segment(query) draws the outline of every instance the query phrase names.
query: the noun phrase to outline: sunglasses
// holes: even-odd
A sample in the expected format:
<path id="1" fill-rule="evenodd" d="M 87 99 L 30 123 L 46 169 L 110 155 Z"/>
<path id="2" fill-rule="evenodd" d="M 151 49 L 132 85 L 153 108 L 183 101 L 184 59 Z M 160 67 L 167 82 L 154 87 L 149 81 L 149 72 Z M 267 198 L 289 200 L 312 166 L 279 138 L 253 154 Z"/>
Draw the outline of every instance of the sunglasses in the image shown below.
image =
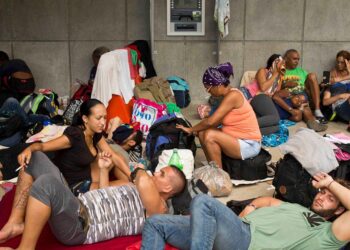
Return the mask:
<path id="1" fill-rule="evenodd" d="M 208 86 L 210 87 L 206 88 L 206 92 L 208 92 L 208 94 L 213 86 Z"/>

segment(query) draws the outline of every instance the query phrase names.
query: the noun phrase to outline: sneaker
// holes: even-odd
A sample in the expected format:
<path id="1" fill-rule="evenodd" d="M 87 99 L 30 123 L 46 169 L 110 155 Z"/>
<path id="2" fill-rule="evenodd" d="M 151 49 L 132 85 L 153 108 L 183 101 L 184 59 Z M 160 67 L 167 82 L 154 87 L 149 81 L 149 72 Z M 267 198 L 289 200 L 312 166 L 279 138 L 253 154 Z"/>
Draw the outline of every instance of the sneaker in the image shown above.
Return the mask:
<path id="1" fill-rule="evenodd" d="M 321 132 L 327 130 L 328 126 L 324 124 L 319 123 L 315 120 L 311 120 L 307 121 L 307 127 L 310 129 L 312 129 L 317 132 Z"/>
<path id="2" fill-rule="evenodd" d="M 321 116 L 317 116 L 319 117 L 316 117 L 317 121 L 319 121 L 319 123 L 323 124 L 327 124 L 328 122 L 325 117 Z"/>

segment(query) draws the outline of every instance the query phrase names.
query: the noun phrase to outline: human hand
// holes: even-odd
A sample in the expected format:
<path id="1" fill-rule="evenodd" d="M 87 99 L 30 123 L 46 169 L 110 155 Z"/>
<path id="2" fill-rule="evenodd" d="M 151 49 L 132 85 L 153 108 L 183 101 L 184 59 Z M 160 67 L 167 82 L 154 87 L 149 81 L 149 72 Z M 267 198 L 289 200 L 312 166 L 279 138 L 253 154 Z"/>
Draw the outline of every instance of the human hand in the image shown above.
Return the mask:
<path id="1" fill-rule="evenodd" d="M 122 121 L 121 120 L 118 116 L 115 117 L 109 120 L 108 126 L 107 133 L 112 133 L 120 126 Z"/>
<path id="2" fill-rule="evenodd" d="M 281 75 L 284 75 L 286 71 L 285 62 L 283 59 L 281 60 L 277 63 L 277 67 L 276 67 L 278 71 Z"/>
<path id="3" fill-rule="evenodd" d="M 328 188 L 331 183 L 332 182 L 334 181 L 332 177 L 326 173 L 322 172 L 318 173 L 313 176 L 312 184 L 316 189 L 327 188 Z"/>
<path id="4" fill-rule="evenodd" d="M 102 152 L 98 154 L 98 165 L 100 169 L 105 169 L 109 170 L 111 169 L 113 165 L 111 157 L 111 154 L 107 152 Z"/>
<path id="5" fill-rule="evenodd" d="M 28 147 L 20 153 L 17 158 L 18 160 L 18 164 L 19 162 L 20 167 L 24 167 L 29 164 L 32 154 L 32 152 L 30 148 Z"/>
<path id="6" fill-rule="evenodd" d="M 298 109 L 291 109 L 290 112 L 291 115 L 294 116 L 299 116 L 300 114 L 301 112 L 302 114 L 302 111 Z"/>
<path id="7" fill-rule="evenodd" d="M 339 97 L 339 99 L 345 99 L 345 100 L 349 99 L 350 95 L 350 93 L 343 93 L 338 95 Z"/>
<path id="8" fill-rule="evenodd" d="M 239 215 L 239 217 L 244 217 L 249 214 L 255 210 L 257 209 L 255 207 L 251 205 L 247 205 L 242 211 Z"/>
<path id="9" fill-rule="evenodd" d="M 183 125 L 177 124 L 176 123 L 176 128 L 180 129 L 186 133 L 187 134 L 191 135 L 193 133 L 192 128 L 184 127 Z"/>
<path id="10" fill-rule="evenodd" d="M 345 59 L 344 59 L 346 66 L 348 72 L 350 73 L 350 64 L 349 60 Z"/>
<path id="11" fill-rule="evenodd" d="M 298 86 L 298 83 L 295 81 L 288 81 L 285 83 L 285 87 L 288 88 L 293 88 Z"/>

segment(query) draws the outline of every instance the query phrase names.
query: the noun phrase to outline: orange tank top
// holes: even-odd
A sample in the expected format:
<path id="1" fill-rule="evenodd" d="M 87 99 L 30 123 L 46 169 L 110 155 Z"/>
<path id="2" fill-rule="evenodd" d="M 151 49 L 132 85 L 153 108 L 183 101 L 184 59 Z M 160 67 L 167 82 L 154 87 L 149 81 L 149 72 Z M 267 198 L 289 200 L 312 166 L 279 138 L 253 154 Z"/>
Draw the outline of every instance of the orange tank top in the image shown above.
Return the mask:
<path id="1" fill-rule="evenodd" d="M 245 99 L 243 95 L 238 89 L 232 88 L 231 91 L 238 91 L 242 96 L 244 101 L 242 106 L 236 109 L 232 109 L 229 113 L 227 113 L 223 119 L 222 124 L 222 131 L 230 135 L 235 138 L 239 139 L 248 140 L 252 140 L 261 141 L 261 135 L 256 116 L 249 102 Z"/>

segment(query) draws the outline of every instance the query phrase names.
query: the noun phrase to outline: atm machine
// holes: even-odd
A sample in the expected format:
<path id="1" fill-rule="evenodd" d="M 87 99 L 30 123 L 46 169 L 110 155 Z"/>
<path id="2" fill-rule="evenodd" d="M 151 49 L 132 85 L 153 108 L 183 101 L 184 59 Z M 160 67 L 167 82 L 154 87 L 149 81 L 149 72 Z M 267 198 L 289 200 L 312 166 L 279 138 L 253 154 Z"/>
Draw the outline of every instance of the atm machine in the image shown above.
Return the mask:
<path id="1" fill-rule="evenodd" d="M 205 33 L 205 0 L 167 0 L 167 36 L 203 36 Z"/>

